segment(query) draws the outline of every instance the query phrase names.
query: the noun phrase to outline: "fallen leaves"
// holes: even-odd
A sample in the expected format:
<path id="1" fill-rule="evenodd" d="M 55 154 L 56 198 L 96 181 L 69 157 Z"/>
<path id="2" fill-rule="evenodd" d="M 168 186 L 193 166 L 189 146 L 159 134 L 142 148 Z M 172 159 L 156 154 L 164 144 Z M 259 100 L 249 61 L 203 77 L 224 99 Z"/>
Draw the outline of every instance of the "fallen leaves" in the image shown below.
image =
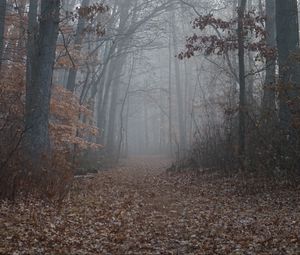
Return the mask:
<path id="1" fill-rule="evenodd" d="M 39 201 L 20 201 L 13 205 L 3 201 L 0 206 L 0 254 L 136 254 L 300 254 L 300 203 L 299 189 L 243 195 L 234 191 L 233 179 L 219 181 L 200 179 L 196 181 L 182 176 L 170 176 L 165 173 L 167 161 L 149 158 L 132 160 L 121 167 L 100 173 L 93 179 L 84 178 L 76 180 L 68 200 L 59 208 L 54 205 L 47 205 Z"/>

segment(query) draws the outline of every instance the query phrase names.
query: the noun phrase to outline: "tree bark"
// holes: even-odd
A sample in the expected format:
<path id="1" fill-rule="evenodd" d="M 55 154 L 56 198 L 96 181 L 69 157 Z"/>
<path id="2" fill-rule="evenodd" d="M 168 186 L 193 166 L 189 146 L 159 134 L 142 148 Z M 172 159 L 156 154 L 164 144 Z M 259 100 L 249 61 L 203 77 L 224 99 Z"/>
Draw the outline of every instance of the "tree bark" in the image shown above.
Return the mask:
<path id="1" fill-rule="evenodd" d="M 285 0 L 287 1 L 276 0 L 276 25 L 277 39 L 278 53 L 279 75 L 279 92 L 280 90 L 279 99 L 279 118 L 281 127 L 287 137 L 293 136 L 292 119 L 292 112 L 295 111 L 299 104 L 296 100 L 299 95 L 300 75 L 300 67 L 295 55 L 299 53 L 299 34 L 298 15 L 297 0 Z"/>
<path id="2" fill-rule="evenodd" d="M 116 65 L 111 67 L 115 69 L 115 70 L 113 80 L 113 84 L 111 98 L 109 113 L 108 129 L 106 149 L 107 149 L 107 152 L 115 158 L 116 149 L 116 143 L 115 136 L 116 126 L 117 104 L 119 93 L 122 70 L 126 61 L 127 55 L 124 51 L 128 47 L 131 37 L 131 33 L 125 33 L 125 36 L 123 36 L 121 41 L 116 43 L 118 43 L 116 54 L 117 58 L 115 61 Z M 131 4 L 123 0 L 120 4 L 120 23 L 118 29 L 119 34 L 123 34 L 126 29 L 126 24 L 128 20 Z M 132 15 L 133 17 L 132 23 L 134 24 L 135 20 L 135 9 Z"/>
<path id="3" fill-rule="evenodd" d="M 74 44 L 78 49 L 80 52 L 82 42 L 83 40 L 83 35 L 85 24 L 85 17 L 79 16 L 79 17 L 75 39 Z M 77 68 L 74 66 L 69 69 L 69 73 L 67 83 L 67 90 L 74 92 L 76 88 L 76 84 Z M 85 7 L 89 5 L 90 0 L 82 0 L 82 2 L 81 7 Z"/>
<path id="4" fill-rule="evenodd" d="M 173 154 L 173 148 L 172 129 L 172 118 L 173 120 L 172 111 L 172 54 L 171 39 L 171 35 L 169 35 L 169 57 L 169 64 L 168 68 L 169 70 L 168 77 L 169 75 L 168 88 L 168 104 L 169 116 L 168 120 L 169 120 L 168 126 L 169 144 L 169 152 L 171 157 Z"/>
<path id="5" fill-rule="evenodd" d="M 107 62 L 107 67 L 104 73 L 104 77 L 102 79 L 102 84 L 99 91 L 98 92 L 98 106 L 97 127 L 98 127 L 100 131 L 100 135 L 97 140 L 97 143 L 102 144 L 106 143 L 105 142 L 105 137 L 107 132 L 105 127 L 106 127 L 106 118 L 109 100 L 109 95 L 111 88 L 112 81 L 115 74 L 116 69 L 114 67 L 116 63 L 114 59 L 111 60 Z"/>
<path id="6" fill-rule="evenodd" d="M 247 1 L 245 0 L 241 0 L 240 7 L 239 5 L 238 12 L 238 31 L 237 29 L 238 37 L 238 46 L 239 68 L 239 84 L 240 88 L 239 97 L 239 149 L 239 155 L 242 161 L 244 160 L 245 154 L 245 137 L 246 129 L 245 131 L 246 113 L 246 106 L 247 108 L 246 101 L 246 93 L 245 70 L 245 59 L 244 38 L 244 31 L 243 27 L 246 3 Z"/>
<path id="7" fill-rule="evenodd" d="M 114 77 L 110 106 L 109 113 L 108 131 L 107 138 L 107 152 L 115 156 L 114 154 L 115 152 L 116 146 L 115 148 L 116 142 L 115 138 L 116 124 L 115 126 L 116 121 L 117 107 L 117 103 L 119 95 L 121 76 L 122 70 L 126 60 L 126 55 L 123 55 L 118 61 L 116 67 L 115 65 L 116 70 L 119 70 L 119 72 L 115 72 L 116 77 Z"/>
<path id="8" fill-rule="evenodd" d="M 49 121 L 50 102 L 53 68 L 55 59 L 56 43 L 58 35 L 60 0 L 43 0 L 41 3 L 41 14 L 38 31 L 36 28 L 37 1 L 32 0 L 30 3 L 29 30 L 28 49 L 26 92 L 25 112 L 26 144 L 26 149 L 29 156 L 33 161 L 40 160 L 42 155 L 48 153 L 50 148 L 49 133 L 48 129 Z"/>
<path id="9" fill-rule="evenodd" d="M 149 147 L 150 142 L 149 135 L 149 120 L 148 122 L 149 117 L 147 105 L 147 98 L 145 94 L 144 96 L 144 102 L 143 106 L 144 114 L 144 128 L 145 126 L 144 133 L 144 148 L 143 148 L 146 153 L 149 151 Z M 144 86 L 147 87 L 147 86 L 148 85 Z"/>
<path id="10" fill-rule="evenodd" d="M 122 150 L 122 145 L 124 142 L 124 116 L 123 118 L 126 101 L 128 100 L 130 85 L 131 87 L 132 78 L 134 70 L 135 62 L 134 55 L 132 58 L 132 64 L 131 64 L 128 82 L 125 93 L 124 98 L 123 97 L 120 113 L 120 117 L 119 115 L 120 121 L 119 135 L 117 151 L 116 155 L 116 159 L 117 161 L 120 159 Z"/>
<path id="11" fill-rule="evenodd" d="M 182 94 L 181 85 L 180 68 L 179 64 L 179 60 L 176 58 L 174 58 L 175 73 L 176 93 L 177 97 L 178 115 L 179 138 L 179 153 L 180 157 L 183 157 L 186 149 L 186 140 L 185 127 L 184 110 Z M 175 25 L 175 16 L 173 13 L 172 18 L 172 23 L 173 43 L 174 51 L 179 53 L 178 49 L 178 46 L 176 30 Z"/>
<path id="12" fill-rule="evenodd" d="M 272 56 L 268 56 L 266 59 L 266 74 L 264 87 L 262 103 L 263 117 L 266 121 L 271 120 L 270 122 L 275 119 L 275 94 L 276 72 L 276 55 Z M 275 0 L 265 0 L 266 6 L 266 35 L 267 47 L 271 49 L 276 49 L 276 33 L 275 10 Z"/>
<path id="13" fill-rule="evenodd" d="M 6 6 L 6 0 L 0 0 L 0 72 L 1 70 L 1 69 L 3 58 L 4 38 L 5 28 L 5 24 Z"/>
<path id="14" fill-rule="evenodd" d="M 249 51 L 247 53 L 248 66 L 246 82 L 246 88 L 247 86 L 246 92 L 247 96 L 246 100 L 249 108 L 251 107 L 251 111 L 254 111 L 255 107 L 254 96 L 254 77 L 253 70 L 254 65 L 253 52 Z M 251 11 L 253 7 L 253 3 L 252 0 L 248 0 L 247 9 L 249 11 Z"/>

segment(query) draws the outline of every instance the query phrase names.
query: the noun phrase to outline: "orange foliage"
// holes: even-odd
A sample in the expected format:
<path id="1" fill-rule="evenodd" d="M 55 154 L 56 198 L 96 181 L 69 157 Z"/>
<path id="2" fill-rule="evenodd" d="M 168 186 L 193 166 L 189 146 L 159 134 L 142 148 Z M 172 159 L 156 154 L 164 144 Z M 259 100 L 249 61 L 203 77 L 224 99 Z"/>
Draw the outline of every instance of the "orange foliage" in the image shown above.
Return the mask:
<path id="1" fill-rule="evenodd" d="M 49 124 L 52 149 L 52 157 L 46 156 L 41 165 L 40 169 L 36 169 L 25 161 L 21 147 L 25 130 L 24 131 L 25 81 L 25 69 L 23 64 L 14 63 L 13 65 L 2 65 L 3 70 L 0 81 L 0 188 L 0 197 L 14 198 L 16 194 L 24 191 L 38 192 L 47 198 L 59 200 L 66 194 L 66 187 L 70 187 L 69 183 L 72 179 L 73 171 L 70 159 L 70 155 L 77 156 L 87 149 L 98 149 L 100 146 L 93 142 L 99 131 L 89 123 L 93 123 L 93 112 L 86 106 L 79 104 L 79 99 L 59 85 L 53 87 L 51 106 L 51 115 Z"/>
<path id="2" fill-rule="evenodd" d="M 23 137 L 26 131 L 24 126 L 26 70 L 26 28 L 27 18 L 25 0 L 18 1 L 19 7 L 14 10 L 7 11 L 5 23 L 5 47 L 2 61 L 0 77 L 0 197 L 14 197 L 15 191 L 30 191 L 36 188 L 41 188 L 42 193 L 49 197 L 53 197 L 56 193 L 63 194 L 72 176 L 73 169 L 70 160 L 90 149 L 97 149 L 102 146 L 95 143 L 98 130 L 93 124 L 93 112 L 88 105 L 81 105 L 79 99 L 61 86 L 53 86 L 50 110 L 49 130 L 50 134 L 52 151 L 51 155 L 45 155 L 45 159 L 36 167 L 25 160 L 22 150 Z M 66 68 L 80 65 L 87 57 L 80 53 L 80 48 L 77 44 L 66 50 L 67 45 L 61 44 L 56 46 L 58 59 L 56 66 Z M 101 13 L 107 10 L 101 5 L 93 5 L 83 13 L 86 15 L 92 13 Z M 60 24 L 65 37 L 67 33 L 74 32 L 74 28 L 68 20 Z M 78 18 L 80 14 L 76 13 L 72 19 Z M 75 12 L 83 11 L 82 9 Z"/>
<path id="3" fill-rule="evenodd" d="M 80 150 L 92 148 L 99 148 L 100 145 L 94 144 L 96 143 L 90 141 L 94 137 L 98 135 L 98 129 L 94 126 L 89 124 L 93 122 L 93 112 L 83 105 L 80 106 L 79 99 L 70 92 L 60 86 L 54 86 L 52 94 L 51 103 L 51 115 L 50 130 L 53 141 L 53 143 L 57 149 L 68 149 L 72 145 L 76 145 Z"/>

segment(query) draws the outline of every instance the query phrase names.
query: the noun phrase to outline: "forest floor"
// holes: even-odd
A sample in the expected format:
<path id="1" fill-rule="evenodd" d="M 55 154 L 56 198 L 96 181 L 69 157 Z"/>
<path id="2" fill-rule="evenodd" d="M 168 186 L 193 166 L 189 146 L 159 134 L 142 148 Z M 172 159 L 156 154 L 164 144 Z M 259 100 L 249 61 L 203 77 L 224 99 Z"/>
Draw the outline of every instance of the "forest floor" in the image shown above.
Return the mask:
<path id="1" fill-rule="evenodd" d="M 131 159 L 117 168 L 101 172 L 92 178 L 81 178 L 76 181 L 70 195 L 60 207 L 35 201 L 20 201 L 13 205 L 6 202 L 0 203 L 0 254 L 109 254 L 116 255 L 135 254 L 139 255 L 150 254 L 300 254 L 300 188 L 266 189 L 262 192 L 256 192 L 253 184 L 249 189 L 240 180 L 219 178 L 197 177 L 187 174 L 169 174 L 165 171 L 170 161 L 157 157 Z"/>

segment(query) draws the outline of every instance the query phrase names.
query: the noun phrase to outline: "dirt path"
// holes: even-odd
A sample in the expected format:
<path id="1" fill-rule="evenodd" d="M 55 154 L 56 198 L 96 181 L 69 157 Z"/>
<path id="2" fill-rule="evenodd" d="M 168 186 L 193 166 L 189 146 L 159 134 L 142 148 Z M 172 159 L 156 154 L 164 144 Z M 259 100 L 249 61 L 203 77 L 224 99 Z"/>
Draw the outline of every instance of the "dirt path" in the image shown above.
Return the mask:
<path id="1" fill-rule="evenodd" d="M 167 175 L 165 171 L 170 161 L 157 157 L 131 159 L 118 168 L 99 173 L 94 179 L 88 179 L 75 184 L 68 200 L 59 213 L 56 208 L 36 202 L 22 203 L 12 206 L 2 202 L 0 216 L 0 254 L 109 254 L 116 255 L 135 254 L 140 255 L 149 254 L 300 254 L 300 223 L 299 188 L 294 195 L 288 190 L 282 192 L 241 196 L 234 192 L 233 184 L 229 180 L 209 181 L 198 180 L 197 183 L 189 176 L 180 175 L 172 176 Z"/>

